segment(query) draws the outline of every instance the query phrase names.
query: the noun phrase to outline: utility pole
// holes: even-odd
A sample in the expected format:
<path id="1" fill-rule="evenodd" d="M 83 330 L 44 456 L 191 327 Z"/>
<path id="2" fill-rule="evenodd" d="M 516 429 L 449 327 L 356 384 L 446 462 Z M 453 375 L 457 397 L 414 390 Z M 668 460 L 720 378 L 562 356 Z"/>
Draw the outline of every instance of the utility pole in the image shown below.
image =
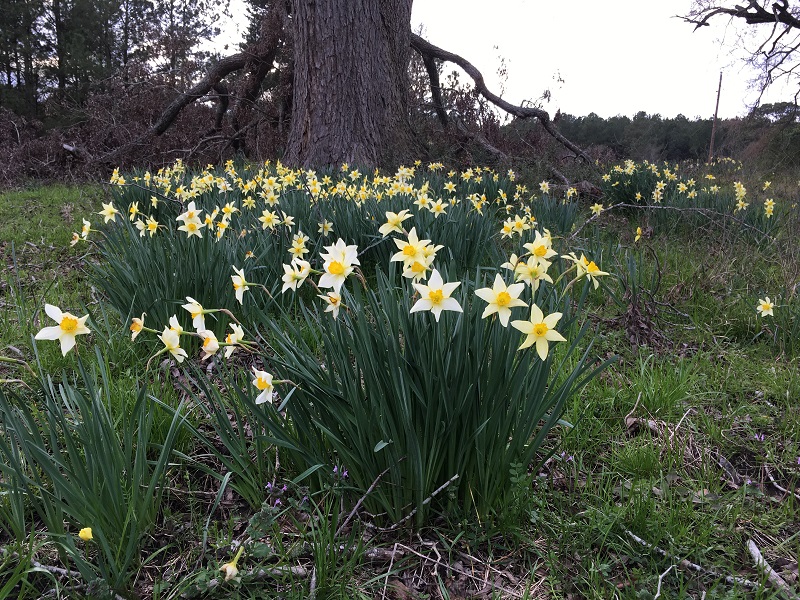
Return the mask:
<path id="1" fill-rule="evenodd" d="M 708 163 L 712 162 L 714 154 L 714 145 L 717 122 L 719 103 L 721 90 L 722 76 L 722 71 L 720 71 L 719 82 L 714 116 L 712 124 L 712 128 L 711 135 L 709 152 Z"/>

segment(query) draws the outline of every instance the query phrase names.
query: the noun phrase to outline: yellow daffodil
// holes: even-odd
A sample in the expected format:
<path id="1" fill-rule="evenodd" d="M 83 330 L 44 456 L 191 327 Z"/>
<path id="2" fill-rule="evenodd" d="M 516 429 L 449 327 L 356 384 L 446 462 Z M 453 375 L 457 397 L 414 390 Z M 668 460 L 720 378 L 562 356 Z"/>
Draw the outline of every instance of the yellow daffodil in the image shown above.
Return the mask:
<path id="1" fill-rule="evenodd" d="M 391 232 L 403 233 L 402 222 L 412 217 L 409 210 L 405 209 L 397 213 L 387 211 L 385 214 L 387 221 L 379 228 L 379 232 L 384 237 L 388 235 Z"/>
<path id="2" fill-rule="evenodd" d="M 553 313 L 545 317 L 540 308 L 535 303 L 531 307 L 531 316 L 529 321 L 518 320 L 511 323 L 512 327 L 524 333 L 527 337 L 520 346 L 519 349 L 523 349 L 531 346 L 535 344 L 537 353 L 543 362 L 547 358 L 549 351 L 549 342 L 567 341 L 561 334 L 554 329 L 557 323 L 562 316 L 562 313 Z"/>
<path id="3" fill-rule="evenodd" d="M 218 351 L 220 346 L 218 340 L 213 332 L 209 330 L 201 330 L 197 333 L 203 340 L 201 349 L 203 353 L 202 360 L 206 360 L 212 356 Z"/>
<path id="4" fill-rule="evenodd" d="M 326 220 L 323 220 L 319 225 L 318 231 L 323 237 L 327 237 L 333 230 L 333 224 Z"/>
<path id="5" fill-rule="evenodd" d="M 599 203 L 594 203 L 590 208 L 593 214 L 595 215 L 599 215 L 603 210 L 604 209 L 603 204 Z"/>
<path id="6" fill-rule="evenodd" d="M 535 239 L 531 242 L 524 244 L 523 247 L 533 256 L 539 259 L 548 259 L 558 254 L 552 248 L 552 239 L 548 236 L 544 236 L 537 230 L 535 233 Z"/>
<path id="7" fill-rule="evenodd" d="M 189 221 L 200 221 L 200 215 L 202 212 L 202 210 L 196 208 L 195 202 L 191 201 L 187 206 L 187 210 L 176 218 L 176 220 L 181 221 L 185 223 Z"/>
<path id="8" fill-rule="evenodd" d="M 80 539 L 87 542 L 93 539 L 92 530 L 90 527 L 85 527 L 80 530 L 78 535 Z"/>
<path id="9" fill-rule="evenodd" d="M 141 318 L 132 318 L 132 322 L 130 326 L 131 336 L 131 341 L 134 341 L 139 334 L 144 328 L 144 318 L 146 313 L 142 313 Z"/>
<path id="10" fill-rule="evenodd" d="M 636 230 L 635 237 L 634 241 L 637 242 L 641 239 L 642 235 L 642 229 L 639 225 Z"/>
<path id="11" fill-rule="evenodd" d="M 253 284 L 246 281 L 243 270 L 234 266 L 232 267 L 236 274 L 231 276 L 233 287 L 235 291 L 235 297 L 240 304 L 243 304 L 243 295 L 247 288 Z"/>
<path id="12" fill-rule="evenodd" d="M 309 262 L 302 260 L 296 260 L 289 264 L 283 264 L 284 274 L 282 278 L 283 283 L 282 292 L 283 293 L 290 289 L 295 291 L 300 287 L 311 272 L 311 267 Z"/>
<path id="13" fill-rule="evenodd" d="M 338 314 L 341 307 L 341 297 L 338 293 L 334 292 L 329 292 L 325 295 L 318 295 L 327 305 L 324 312 L 331 312 L 334 319 L 338 319 Z"/>
<path id="14" fill-rule="evenodd" d="M 224 351 L 225 357 L 227 360 L 234 353 L 238 344 L 244 340 L 244 333 L 242 328 L 238 324 L 231 323 L 230 325 L 232 332 L 227 335 L 225 341 L 226 347 Z"/>
<path id="15" fill-rule="evenodd" d="M 169 351 L 178 363 L 182 363 L 184 359 L 188 356 L 185 350 L 180 347 L 180 337 L 178 333 L 169 327 L 166 326 L 162 334 L 158 336 L 164 345 L 166 351 Z"/>
<path id="16" fill-rule="evenodd" d="M 320 278 L 318 285 L 321 288 L 332 288 L 338 294 L 345 280 L 354 270 L 354 265 L 359 265 L 358 254 L 356 245 L 347 245 L 340 237 L 334 245 L 324 247 L 328 252 L 319 254 L 324 260 L 323 268 L 324 272 Z"/>
<path id="17" fill-rule="evenodd" d="M 69 313 L 62 312 L 59 308 L 53 305 L 45 304 L 45 313 L 51 318 L 59 324 L 55 326 L 45 327 L 38 332 L 35 337 L 36 340 L 59 340 L 61 347 L 62 355 L 66 355 L 66 353 L 74 347 L 76 343 L 75 338 L 76 335 L 88 334 L 92 332 L 85 325 L 88 315 L 79 318 Z"/>
<path id="18" fill-rule="evenodd" d="M 262 404 L 272 399 L 273 389 L 273 376 L 267 372 L 259 370 L 254 366 L 252 367 L 255 377 L 252 382 L 252 383 L 260 392 L 255 401 L 256 404 Z"/>
<path id="19" fill-rule="evenodd" d="M 114 220 L 116 216 L 119 212 L 113 205 L 113 203 L 102 203 L 103 210 L 98 212 L 98 214 L 104 216 L 104 224 L 111 220 Z"/>
<path id="20" fill-rule="evenodd" d="M 202 238 L 202 235 L 200 231 L 206 225 L 198 220 L 187 220 L 184 224 L 178 227 L 178 230 L 187 232 L 187 237 L 196 236 Z"/>
<path id="21" fill-rule="evenodd" d="M 198 332 L 206 329 L 205 325 L 204 316 L 207 312 L 200 304 L 199 302 L 188 296 L 186 298 L 187 303 L 181 306 L 191 314 L 193 321 L 193 326 Z"/>
<path id="22" fill-rule="evenodd" d="M 434 269 L 428 282 L 428 286 L 417 283 L 412 283 L 413 287 L 420 293 L 420 297 L 411 309 L 411 313 L 427 310 L 431 311 L 438 323 L 441 312 L 445 310 L 459 312 L 463 312 L 463 310 L 457 301 L 449 296 L 460 284 L 460 282 L 444 283 L 442 278 L 437 269 Z"/>
<path id="23" fill-rule="evenodd" d="M 544 181 L 540 182 L 539 187 L 541 192 L 546 194 L 549 193 L 550 189 L 549 183 L 547 181 Z"/>
<path id="24" fill-rule="evenodd" d="M 238 548 L 237 553 L 232 561 L 221 566 L 219 570 L 225 572 L 225 581 L 229 581 L 237 576 L 239 572 L 237 566 L 238 561 L 243 551 L 244 547 L 243 545 Z"/>
<path id="25" fill-rule="evenodd" d="M 756 308 L 759 313 L 761 317 L 770 316 L 774 316 L 773 310 L 774 305 L 768 296 L 763 299 L 759 299 L 759 303 Z"/>
<path id="26" fill-rule="evenodd" d="M 519 261 L 515 266 L 514 270 L 516 281 L 523 282 L 531 286 L 532 291 L 536 292 L 541 281 L 546 281 L 553 284 L 553 280 L 547 272 L 552 262 L 532 256 L 525 261 Z"/>
<path id="27" fill-rule="evenodd" d="M 481 317 L 485 318 L 496 312 L 503 327 L 507 327 L 511 313 L 511 308 L 516 307 L 527 306 L 527 303 L 519 299 L 519 296 L 525 287 L 525 283 L 518 283 L 507 286 L 500 274 L 497 274 L 493 286 L 475 290 L 475 294 L 480 298 L 488 303 Z"/>

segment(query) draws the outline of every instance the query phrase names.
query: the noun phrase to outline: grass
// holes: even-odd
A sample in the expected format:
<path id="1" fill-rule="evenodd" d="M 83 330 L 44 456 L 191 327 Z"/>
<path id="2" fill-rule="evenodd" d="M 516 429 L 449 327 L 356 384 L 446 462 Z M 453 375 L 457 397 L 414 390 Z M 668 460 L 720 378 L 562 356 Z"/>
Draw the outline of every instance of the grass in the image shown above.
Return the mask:
<path id="1" fill-rule="evenodd" d="M 755 300 L 763 293 L 796 285 L 800 262 L 791 245 L 734 244 L 730 234 L 708 222 L 704 235 L 654 234 L 636 247 L 630 239 L 624 244 L 643 255 L 636 294 L 648 318 L 632 317 L 600 291 L 589 296 L 601 332 L 596 342 L 601 358 L 616 353 L 620 359 L 572 399 L 563 418 L 576 426 L 552 431 L 547 443 L 554 454 L 538 472 L 514 466 L 512 500 L 495 522 L 442 517 L 410 537 L 407 531 L 375 532 L 367 516 L 342 524 L 350 509 L 346 479 L 312 494 L 296 476 L 262 462 L 256 481 L 274 471 L 260 509 L 233 491 L 248 484 L 231 480 L 215 452 L 223 452 L 222 436 L 249 436 L 241 416 L 197 407 L 186 412 L 191 428 L 217 446 L 211 452 L 185 431 L 178 434 L 176 459 L 164 486 L 159 517 L 143 540 L 131 579 L 130 597 L 177 598 L 363 598 L 386 597 L 459 598 L 486 587 L 493 598 L 655 598 L 660 588 L 662 598 L 778 598 L 745 549 L 749 539 L 796 590 L 800 546 L 800 474 L 800 369 L 797 361 L 760 333 L 765 322 L 755 317 Z M 31 342 L 46 318 L 40 310 L 45 301 L 93 318 L 94 340 L 108 365 L 108 406 L 120 416 L 131 407 L 142 376 L 142 348 L 131 344 L 124 323 L 90 290 L 88 262 L 95 259 L 85 245 L 68 246 L 81 216 L 97 212 L 103 193 L 101 189 L 54 186 L 0 195 L 0 236 L 6 269 L 0 313 L 0 356 L 27 361 L 35 370 L 74 382 L 75 356 L 62 357 L 56 344 Z M 36 598 L 58 587 L 63 597 L 102 596 L 102 589 L 59 572 L 76 568 L 39 534 L 31 513 L 0 495 L 0 518 L 11 527 L 16 518 L 31 532 L 22 544 L 0 527 L 0 597 Z M 185 375 L 162 366 L 150 372 L 156 438 L 166 436 L 172 408 L 184 397 Z M 638 223 L 633 215 L 598 225 L 596 244 L 609 248 L 604 265 Z M 231 560 L 243 539 L 254 542 L 238 566 L 241 579 L 224 582 L 218 567 Z M 35 378 L 18 363 L 0 363 L 0 379 L 23 380 L 35 390 Z M 670 568 L 685 559 L 720 575 Z M 37 407 L 42 400 L 18 383 L 7 384 Z M 755 589 L 725 582 L 719 575 L 740 577 L 758 583 Z M 631 343 L 631 330 L 644 322 L 653 331 Z M 91 360 L 90 343 L 78 341 L 82 359 Z M 667 552 L 667 557 L 633 539 L 631 533 Z M 659 286 L 652 284 L 654 269 L 659 269 Z"/>

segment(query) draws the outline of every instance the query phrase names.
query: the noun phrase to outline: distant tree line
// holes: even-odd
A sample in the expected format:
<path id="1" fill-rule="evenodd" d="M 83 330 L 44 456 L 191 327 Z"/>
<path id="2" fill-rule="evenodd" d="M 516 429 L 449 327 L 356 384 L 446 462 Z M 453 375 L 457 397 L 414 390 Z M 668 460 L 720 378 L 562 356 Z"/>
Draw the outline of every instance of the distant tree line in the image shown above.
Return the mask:
<path id="1" fill-rule="evenodd" d="M 638 160 L 665 161 L 699 160 L 704 161 L 708 158 L 712 119 L 689 119 L 681 114 L 671 119 L 641 111 L 632 118 L 621 116 L 603 118 L 593 113 L 586 116 L 561 115 L 557 125 L 564 135 L 583 147 L 602 147 L 612 154 L 614 159 L 633 158 Z M 800 166 L 800 111 L 797 104 L 789 101 L 759 106 L 745 118 L 723 119 L 718 122 L 714 154 L 758 161 L 768 168 L 783 166 Z"/>
<path id="2" fill-rule="evenodd" d="M 0 0 L 0 105 L 23 117 L 38 118 L 65 112 L 45 105 L 55 103 L 63 107 L 84 105 L 91 93 L 112 77 L 128 82 L 136 81 L 143 71 L 160 74 L 166 84 L 181 87 L 200 69 L 204 56 L 196 50 L 199 42 L 214 35 L 216 18 L 223 5 L 209 0 L 54 0 L 42 1 L 20 0 Z"/>

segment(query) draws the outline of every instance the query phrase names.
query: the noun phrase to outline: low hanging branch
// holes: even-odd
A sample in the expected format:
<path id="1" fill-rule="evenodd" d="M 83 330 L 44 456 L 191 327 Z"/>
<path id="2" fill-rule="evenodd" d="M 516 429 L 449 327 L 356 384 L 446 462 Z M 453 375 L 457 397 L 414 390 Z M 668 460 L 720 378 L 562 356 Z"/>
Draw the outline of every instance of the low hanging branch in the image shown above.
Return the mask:
<path id="1" fill-rule="evenodd" d="M 502 99 L 487 88 L 482 73 L 468 61 L 459 55 L 449 52 L 430 43 L 418 35 L 411 33 L 411 47 L 420 54 L 430 75 L 431 70 L 428 66 L 428 61 L 435 59 L 454 63 L 460 67 L 473 79 L 476 91 L 491 103 L 513 116 L 521 119 L 530 118 L 538 119 L 546 131 L 554 138 L 589 164 L 594 164 L 583 150 L 565 137 L 555 128 L 547 112 L 538 108 L 514 105 Z M 438 74 L 436 78 L 431 77 L 432 91 L 438 115 L 441 105 L 441 92 L 438 86 Z"/>

